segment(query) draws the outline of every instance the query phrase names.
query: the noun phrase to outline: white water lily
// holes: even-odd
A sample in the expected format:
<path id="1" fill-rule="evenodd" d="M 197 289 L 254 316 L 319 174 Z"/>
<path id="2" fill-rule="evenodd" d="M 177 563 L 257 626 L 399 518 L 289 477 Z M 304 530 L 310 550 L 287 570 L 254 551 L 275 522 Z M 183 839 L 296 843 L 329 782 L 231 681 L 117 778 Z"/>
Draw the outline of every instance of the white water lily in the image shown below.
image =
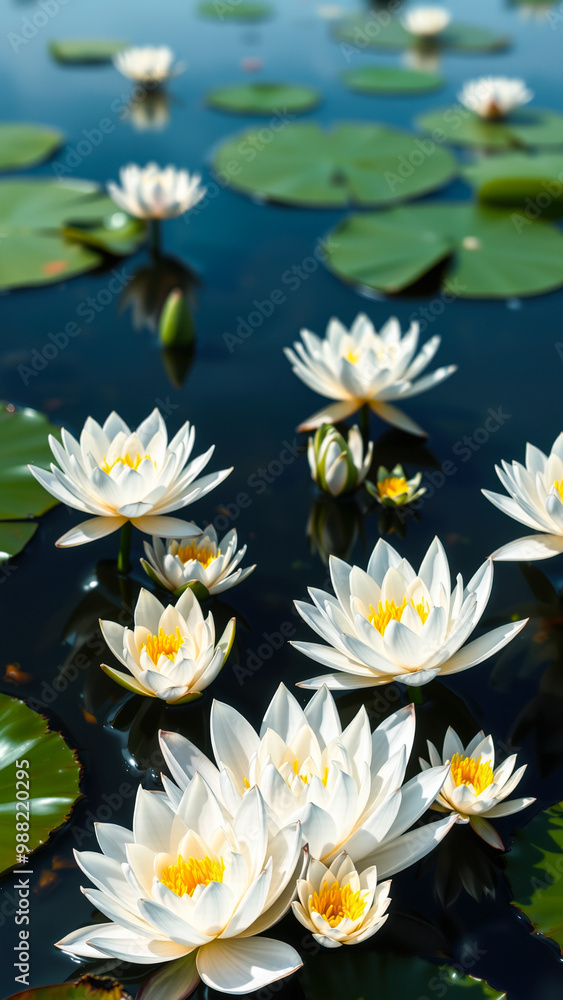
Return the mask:
<path id="1" fill-rule="evenodd" d="M 137 82 L 144 83 L 162 84 L 169 79 L 182 73 L 186 66 L 181 63 L 174 64 L 174 52 L 167 46 L 145 46 L 143 47 L 131 47 L 123 50 L 116 54 L 113 61 L 116 68 L 126 77 Z"/>
<path id="2" fill-rule="evenodd" d="M 442 7 L 434 6 L 417 6 L 406 12 L 402 20 L 403 25 L 408 32 L 418 37 L 425 38 L 431 38 L 440 34 L 449 24 L 451 20 L 451 15 L 449 11 Z"/>
<path id="3" fill-rule="evenodd" d="M 502 484 L 510 496 L 506 496 L 482 489 L 483 494 L 496 506 L 515 520 L 540 533 L 523 537 L 506 544 L 494 552 L 492 557 L 495 561 L 538 560 L 553 557 L 563 552 L 563 432 L 556 439 L 548 457 L 536 447 L 528 443 L 526 449 L 525 466 L 515 461 L 510 464 L 504 460 L 501 468 L 496 465 L 495 470 Z"/>
<path id="4" fill-rule="evenodd" d="M 206 188 L 200 187 L 201 178 L 199 174 L 190 175 L 189 171 L 176 169 L 172 164 L 163 169 L 152 161 L 143 168 L 131 163 L 120 170 L 120 186 L 112 181 L 108 182 L 107 187 L 109 195 L 120 208 L 139 219 L 149 220 L 174 218 L 188 211 L 201 201 L 206 193 Z"/>
<path id="5" fill-rule="evenodd" d="M 101 631 L 111 651 L 128 670 L 128 675 L 102 663 L 102 669 L 122 686 L 133 692 L 158 698 L 169 703 L 182 704 L 198 698 L 220 672 L 228 656 L 234 640 L 236 621 L 233 617 L 216 645 L 214 620 L 210 611 L 205 620 L 198 600 L 189 588 L 182 594 L 175 605 L 164 606 L 149 591 L 142 589 L 139 595 L 134 616 L 134 630 L 112 621 L 100 621 Z"/>
<path id="6" fill-rule="evenodd" d="M 532 91 L 527 88 L 524 80 L 489 76 L 466 82 L 458 96 L 460 103 L 480 117 L 488 120 L 502 119 L 515 109 L 531 101 L 534 95 Z"/>
<path id="7" fill-rule="evenodd" d="M 231 529 L 219 543 L 214 526 L 210 525 L 196 538 L 190 537 L 177 540 L 152 538 L 153 544 L 143 543 L 147 559 L 140 559 L 144 569 L 154 582 L 178 596 L 187 588 L 200 589 L 203 597 L 221 593 L 244 581 L 255 570 L 255 565 L 243 569 L 238 568 L 246 553 L 246 544 L 237 552 L 237 529 Z"/>
<path id="8" fill-rule="evenodd" d="M 401 411 L 390 404 L 390 400 L 402 400 L 425 391 L 442 381 L 456 370 L 456 366 L 450 365 L 416 380 L 432 359 L 440 344 L 440 336 L 433 336 L 416 355 L 420 325 L 414 321 L 403 337 L 398 320 L 394 317 L 388 320 L 378 334 L 367 316 L 359 313 L 349 331 L 334 317 L 328 324 L 326 337 L 322 339 L 304 328 L 301 333 L 303 343 L 295 342 L 294 349 L 283 349 L 296 375 L 315 392 L 337 401 L 310 417 L 300 425 L 299 431 L 315 429 L 325 423 L 336 423 L 346 418 L 366 404 L 382 419 L 410 433 L 424 436 L 424 431 Z"/>
<path id="9" fill-rule="evenodd" d="M 291 903 L 293 912 L 302 925 L 311 932 L 314 939 L 324 947 L 333 948 L 361 943 L 377 932 L 387 919 L 386 912 L 390 903 L 389 894 L 391 882 L 377 884 L 377 869 L 373 865 L 358 874 L 347 852 L 341 852 L 329 868 L 314 859 L 311 860 L 307 877 L 297 881 L 298 900 Z"/>
<path id="10" fill-rule="evenodd" d="M 364 454 L 364 445 L 362 437 L 356 425 L 349 432 L 347 441 L 331 424 L 325 424 L 316 431 L 314 438 L 309 438 L 307 456 L 312 478 L 322 490 L 334 497 L 353 492 L 362 484 L 370 468 L 373 454 L 373 443 L 369 442 Z"/>
<path id="11" fill-rule="evenodd" d="M 112 412 L 101 427 L 91 416 L 86 421 L 78 442 L 64 427 L 61 432 L 62 445 L 51 435 L 48 442 L 60 468 L 52 462 L 50 472 L 30 465 L 31 472 L 46 490 L 64 504 L 93 516 L 59 538 L 56 544 L 61 547 L 75 546 L 109 535 L 129 521 L 141 531 L 168 537 L 198 535 L 201 530 L 190 522 L 166 516 L 206 495 L 229 475 L 231 468 L 197 478 L 213 454 L 214 446 L 187 464 L 195 439 L 195 428 L 187 421 L 170 442 L 162 415 L 156 408 L 133 432 L 117 413 Z"/>
<path id="12" fill-rule="evenodd" d="M 427 741 L 430 763 L 420 757 L 420 763 L 423 770 L 445 763 L 449 763 L 449 771 L 445 782 L 432 808 L 437 811 L 455 813 L 459 823 L 470 823 L 475 832 L 484 840 L 498 849 L 503 849 L 502 841 L 489 819 L 508 816 L 527 808 L 536 798 L 520 798 L 505 802 L 525 774 L 527 764 L 514 771 L 517 755 L 513 754 L 495 769 L 495 753 L 492 737 L 479 732 L 465 748 L 457 733 L 450 727 L 445 735 L 442 756 L 431 741 Z"/>
<path id="13" fill-rule="evenodd" d="M 445 835 L 454 821 L 449 819 L 407 831 L 420 819 L 440 790 L 447 768 L 435 768 L 402 784 L 416 729 L 413 705 L 394 712 L 371 733 L 367 714 L 363 706 L 343 732 L 334 700 L 326 687 L 317 692 L 304 711 L 282 683 L 266 712 L 259 735 L 242 715 L 226 704 L 214 701 L 211 713 L 211 737 L 217 768 L 191 741 L 176 733 L 161 733 L 161 747 L 166 762 L 179 789 L 169 781 L 164 784 L 172 802 L 199 772 L 230 813 L 235 814 L 254 786 L 260 788 L 274 832 L 299 821 L 311 855 L 329 865 L 344 848 L 353 860 L 376 865 L 383 876 L 403 869 L 427 854 Z"/>
<path id="14" fill-rule="evenodd" d="M 325 684 L 336 690 L 365 688 L 397 681 L 410 686 L 424 685 L 439 675 L 448 676 L 480 663 L 504 647 L 526 624 L 527 619 L 501 626 L 463 646 L 479 622 L 489 599 L 493 577 L 493 560 L 487 559 L 464 588 L 460 574 L 452 592 L 448 560 L 439 539 L 435 537 L 417 573 L 408 561 L 383 539 L 378 541 L 369 560 L 367 571 L 331 556 L 330 573 L 336 596 L 312 588 L 308 590 L 314 603 L 294 602 L 301 616 L 329 645 L 300 641 L 291 643 L 307 656 L 337 671 L 300 682 L 299 687 L 317 688 Z"/>
<path id="15" fill-rule="evenodd" d="M 265 805 L 258 789 L 246 796 L 235 816 L 227 816 L 204 780 L 198 774 L 187 789 L 173 812 L 159 794 L 138 788 L 132 830 L 108 823 L 96 823 L 96 834 L 103 853 L 75 852 L 77 863 L 96 888 L 82 888 L 90 903 L 112 921 L 83 927 L 65 936 L 56 946 L 74 956 L 91 959 L 112 958 L 137 964 L 169 963 L 140 992 L 144 1000 L 171 997 L 181 1000 L 192 992 L 201 978 L 206 985 L 222 992 L 238 994 L 256 990 L 295 971 L 302 964 L 296 950 L 281 941 L 256 936 L 277 922 L 288 909 L 302 862 L 301 834 L 297 824 L 270 838 Z"/>

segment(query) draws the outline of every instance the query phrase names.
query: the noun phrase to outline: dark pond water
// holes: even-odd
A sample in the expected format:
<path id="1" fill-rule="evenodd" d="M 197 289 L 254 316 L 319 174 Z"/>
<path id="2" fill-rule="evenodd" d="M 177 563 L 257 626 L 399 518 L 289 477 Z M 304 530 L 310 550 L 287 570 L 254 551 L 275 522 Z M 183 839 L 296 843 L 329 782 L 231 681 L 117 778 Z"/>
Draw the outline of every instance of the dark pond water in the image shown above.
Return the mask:
<path id="1" fill-rule="evenodd" d="M 311 662 L 277 639 L 281 630 L 309 639 L 291 607 L 309 585 L 326 586 L 327 566 L 307 532 L 311 519 L 351 560 L 364 566 L 378 535 L 378 511 L 363 516 L 351 504 L 342 515 L 319 507 L 295 425 L 317 407 L 315 397 L 293 375 L 281 352 L 304 326 L 321 333 L 333 314 L 348 324 L 364 309 L 378 327 L 389 315 L 424 320 L 427 335 L 442 335 L 438 363 L 457 362 L 460 371 L 436 390 L 408 402 L 408 413 L 430 432 L 425 446 L 372 420 L 377 460 L 435 474 L 448 459 L 457 469 L 439 489 L 430 484 L 418 520 L 410 519 L 405 539 L 389 538 L 417 564 L 436 532 L 446 545 L 452 568 L 468 578 L 493 548 L 517 535 L 518 527 L 480 496 L 480 487 L 497 488 L 493 465 L 502 458 L 522 458 L 526 439 L 547 450 L 560 430 L 562 363 L 558 352 L 563 292 L 512 302 L 454 301 L 437 318 L 424 319 L 429 296 L 366 300 L 320 267 L 291 289 L 282 276 L 302 263 L 343 213 L 259 205 L 228 190 L 212 187 L 213 196 L 194 218 L 171 221 L 164 229 L 165 251 L 198 273 L 196 357 L 182 387 L 174 388 L 151 330 L 134 328 L 131 307 L 115 296 L 59 355 L 25 384 L 17 370 L 91 298 L 108 289 L 110 268 L 44 289 L 7 294 L 0 299 L 0 397 L 47 412 L 52 420 L 78 432 L 89 413 L 101 421 L 113 407 L 133 424 L 158 405 L 172 434 L 187 418 L 197 425 L 197 452 L 216 444 L 213 468 L 235 465 L 227 481 L 193 509 L 194 520 L 235 526 L 258 568 L 248 581 L 211 606 L 220 620 L 237 613 L 238 642 L 211 692 L 194 706 L 168 711 L 140 698 L 129 703 L 99 669 L 99 656 L 92 655 L 89 669 L 74 669 L 73 658 L 87 646 L 99 616 L 110 617 L 134 601 L 143 573 L 121 584 L 115 574 L 116 536 L 76 549 L 56 550 L 53 542 L 79 518 L 61 506 L 49 514 L 2 588 L 2 663 L 18 662 L 33 679 L 25 687 L 3 683 L 2 691 L 30 699 L 81 755 L 84 796 L 70 824 L 34 860 L 32 986 L 75 976 L 78 966 L 52 946 L 54 941 L 91 918 L 91 906 L 78 890 L 83 877 L 68 863 L 74 847 L 93 850 L 92 817 L 104 818 L 120 786 L 155 785 L 159 768 L 155 734 L 160 725 L 178 729 L 210 752 L 208 724 L 211 696 L 230 702 L 257 724 L 281 679 L 289 686 L 311 674 Z M 507 31 L 515 42 L 509 51 L 493 55 L 444 56 L 447 90 L 422 98 L 370 98 L 349 93 L 337 79 L 347 62 L 312 2 L 280 1 L 275 18 L 258 26 L 216 24 L 197 17 L 191 0 L 159 0 L 159 4 L 70 0 L 16 52 L 8 39 L 38 7 L 34 2 L 2 1 L 0 80 L 4 118 L 59 125 L 69 144 L 56 158 L 62 164 L 87 132 L 109 117 L 114 128 L 72 170 L 70 176 L 106 182 L 125 162 L 157 160 L 199 170 L 210 183 L 210 154 L 217 142 L 254 122 L 205 109 L 203 96 L 212 86 L 248 79 L 240 60 L 263 59 L 261 78 L 315 83 L 323 92 L 323 104 L 308 118 L 324 122 L 348 118 L 410 126 L 416 114 L 453 100 L 463 80 L 490 72 L 524 76 L 539 105 L 563 110 L 561 56 L 563 29 L 523 17 L 516 7 L 495 0 L 451 1 L 455 16 Z M 482 727 L 502 746 L 515 746 L 528 767 L 520 794 L 537 796 L 536 807 L 498 824 L 506 839 L 537 810 L 563 800 L 563 662 L 533 637 L 541 627 L 536 619 L 504 655 L 427 690 L 418 715 L 418 750 L 427 736 L 439 740 L 450 722 L 467 739 Z M 375 943 L 463 964 L 514 1000 L 550 1000 L 563 995 L 563 964 L 552 944 L 530 934 L 530 927 L 511 907 L 502 861 L 485 848 L 476 861 L 496 890 L 477 901 L 463 890 L 449 908 L 435 894 L 435 864 L 406 871 L 394 879 L 395 914 Z M 121 114 L 130 88 L 112 67 L 60 67 L 47 54 L 50 38 L 121 37 L 137 44 L 170 43 L 189 69 L 170 86 L 169 123 L 159 131 L 139 130 Z M 517 564 L 499 565 L 487 619 L 514 614 L 533 598 Z M 14 993 L 11 951 L 16 936 L 10 912 L 13 877 L 2 880 L 2 996 Z M 229 351 L 224 337 L 280 287 L 286 298 L 250 337 Z M 406 695 L 394 688 L 385 705 L 377 695 L 364 698 L 374 722 Z M 143 251 L 113 266 L 131 283 L 148 258 Z M 459 180 L 434 197 L 467 200 L 470 190 Z M 339 699 L 343 717 L 349 718 L 363 700 L 360 692 Z M 450 842 L 452 882 L 468 847 Z M 502 412 L 500 427 L 485 440 L 482 431 L 490 410 Z M 431 928 L 419 942 L 405 913 L 427 920 Z M 561 559 L 541 565 L 556 586 L 563 584 Z M 128 798 L 112 817 L 128 826 L 133 802 Z M 302 996 L 294 980 L 279 990 L 279 997 Z M 137 566 L 143 538 L 133 534 L 133 558 Z M 296 458 L 282 468 L 278 456 L 287 447 Z M 243 510 L 236 503 L 241 491 L 252 500 Z M 367 64 L 375 57 L 361 52 L 353 64 Z M 334 984 L 334 998 L 346 995 L 345 984 Z M 33 173 L 53 176 L 49 162 Z M 460 443 L 467 434 L 471 438 L 469 455 Z M 400 56 L 381 56 L 394 65 Z"/>

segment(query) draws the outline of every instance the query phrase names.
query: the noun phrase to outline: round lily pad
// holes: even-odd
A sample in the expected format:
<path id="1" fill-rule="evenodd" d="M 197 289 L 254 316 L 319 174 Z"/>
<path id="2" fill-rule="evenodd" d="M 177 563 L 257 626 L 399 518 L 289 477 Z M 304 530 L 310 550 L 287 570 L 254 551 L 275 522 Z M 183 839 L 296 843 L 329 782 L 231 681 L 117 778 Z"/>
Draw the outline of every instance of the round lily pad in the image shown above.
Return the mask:
<path id="1" fill-rule="evenodd" d="M 117 40 L 97 39 L 69 39 L 49 42 L 49 52 L 57 62 L 65 64 L 99 64 L 111 62 L 117 53 L 128 47 L 129 43 Z"/>
<path id="2" fill-rule="evenodd" d="M 114 204 L 97 185 L 86 182 L 60 182 L 45 179 L 15 180 L 0 180 L 0 231 L 4 237 L 0 242 L 0 288 L 47 284 L 68 278 L 95 268 L 101 261 L 100 254 L 85 245 L 85 237 L 73 231 L 93 229 L 96 234 L 96 247 L 114 253 L 129 253 L 144 239 L 145 227 L 135 223 L 135 239 L 132 239 L 131 221 L 123 212 L 118 212 Z M 127 238 L 120 242 L 120 232 L 126 233 Z M 108 239 L 104 242 L 104 232 Z"/>
<path id="3" fill-rule="evenodd" d="M 384 212 L 352 215 L 337 226 L 333 233 L 335 246 L 327 263 L 330 270 L 347 282 L 389 293 L 395 293 L 406 289 L 438 265 L 446 265 L 442 284 L 457 298 L 505 298 L 538 294 L 563 286 L 563 234 L 553 226 L 541 221 L 531 221 L 508 211 L 487 206 L 441 202 L 393 209 Z"/>
<path id="4" fill-rule="evenodd" d="M 344 83 L 351 89 L 358 92 L 368 94 L 389 94 L 406 95 L 430 92 L 440 88 L 444 83 L 444 79 L 439 73 L 425 72 L 420 70 L 397 67 L 377 66 L 362 66 L 344 72 L 341 77 Z"/>
<path id="5" fill-rule="evenodd" d="M 563 212 L 563 153 L 542 153 L 535 155 L 524 153 L 506 153 L 482 158 L 464 169 L 463 175 L 475 189 L 480 200 L 499 205 L 522 206 L 526 211 L 528 216 L 532 218 L 544 215 L 551 218 L 560 217 Z"/>
<path id="6" fill-rule="evenodd" d="M 252 21 L 261 20 L 270 16 L 273 10 L 270 4 L 266 3 L 231 0 L 204 0 L 197 8 L 200 15 L 220 21 Z"/>
<path id="7" fill-rule="evenodd" d="M 290 112 L 305 112 L 317 106 L 320 100 L 320 93 L 314 88 L 296 85 L 261 82 L 246 84 L 241 84 L 214 90 L 207 96 L 207 102 L 211 107 L 228 112 L 241 114 L 268 115 Z"/>
<path id="8" fill-rule="evenodd" d="M 349 122 L 341 124 L 327 131 L 315 123 L 290 124 L 268 134 L 268 143 L 264 138 L 264 130 L 251 130 L 228 139 L 216 152 L 213 164 L 222 177 L 229 177 L 231 186 L 250 195 L 281 203 L 311 207 L 341 207 L 350 204 L 370 206 L 383 205 L 424 194 L 442 186 L 455 176 L 457 169 L 455 161 L 447 150 L 434 146 L 431 155 L 425 155 L 420 137 L 393 129 L 386 125 Z"/>
<path id="9" fill-rule="evenodd" d="M 47 841 L 51 833 L 65 822 L 73 805 L 80 794 L 79 781 L 80 764 L 59 733 L 49 731 L 46 720 L 28 707 L 21 701 L 2 694 L 0 698 L 0 872 L 17 865 L 19 855 L 16 851 L 16 806 L 22 813 L 22 821 L 29 823 L 29 840 L 24 843 L 30 852 Z M 26 781 L 29 792 L 28 800 L 16 792 L 26 791 Z M 29 820 L 24 819 L 29 805 Z"/>
<path id="10" fill-rule="evenodd" d="M 0 123 L 0 170 L 4 171 L 15 170 L 33 166 L 48 158 L 62 144 L 64 136 L 56 129 L 22 123 L 9 123 Z"/>
<path id="11" fill-rule="evenodd" d="M 510 114 L 506 119 L 495 121 L 487 121 L 460 105 L 455 105 L 448 108 L 443 108 L 420 117 L 417 122 L 418 126 L 426 131 L 441 134 L 441 141 L 448 141 L 455 145 L 470 146 L 492 149 L 515 149 L 525 147 L 552 147 L 563 146 L 563 115 L 548 110 L 536 109 L 521 109 Z"/>
<path id="12" fill-rule="evenodd" d="M 337 38 L 360 50 L 370 47 L 376 47 L 400 49 L 414 46 L 426 50 L 439 48 L 466 51 L 487 52 L 501 50 L 507 47 L 509 43 L 508 39 L 487 29 L 476 26 L 456 23 L 451 24 L 442 32 L 430 40 L 422 40 L 407 31 L 403 26 L 400 19 L 391 17 L 386 10 L 363 14 L 355 15 L 336 26 L 334 32 Z"/>

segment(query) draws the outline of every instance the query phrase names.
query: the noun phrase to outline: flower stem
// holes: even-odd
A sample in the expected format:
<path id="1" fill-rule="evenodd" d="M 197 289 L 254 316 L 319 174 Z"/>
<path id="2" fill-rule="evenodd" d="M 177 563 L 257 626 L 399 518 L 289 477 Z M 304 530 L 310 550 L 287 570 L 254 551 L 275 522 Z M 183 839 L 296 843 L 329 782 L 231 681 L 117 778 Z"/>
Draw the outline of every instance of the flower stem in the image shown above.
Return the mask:
<path id="1" fill-rule="evenodd" d="M 367 403 L 364 403 L 359 412 L 359 426 L 365 446 L 369 441 L 370 429 L 370 409 Z"/>
<path id="2" fill-rule="evenodd" d="M 129 572 L 130 568 L 130 560 L 129 556 L 130 552 L 130 548 L 132 525 L 130 521 L 126 521 L 121 528 L 120 545 L 117 563 L 118 572 L 125 574 Z"/>
<path id="3" fill-rule="evenodd" d="M 423 697 L 422 688 L 415 686 L 409 686 L 409 701 L 415 705 L 419 705 L 423 703 Z"/>
<path id="4" fill-rule="evenodd" d="M 149 222 L 148 238 L 150 250 L 155 257 L 160 256 L 161 245 L 160 219 L 151 219 Z"/>

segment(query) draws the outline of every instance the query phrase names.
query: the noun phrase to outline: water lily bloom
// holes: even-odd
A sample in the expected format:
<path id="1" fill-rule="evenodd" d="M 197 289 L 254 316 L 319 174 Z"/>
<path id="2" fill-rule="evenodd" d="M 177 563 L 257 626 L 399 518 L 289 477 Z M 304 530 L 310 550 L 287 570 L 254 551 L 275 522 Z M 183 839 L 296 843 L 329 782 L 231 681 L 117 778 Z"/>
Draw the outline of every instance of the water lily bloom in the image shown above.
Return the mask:
<path id="1" fill-rule="evenodd" d="M 255 570 L 255 565 L 244 569 L 238 568 L 246 553 L 246 544 L 237 552 L 237 529 L 231 529 L 219 543 L 215 529 L 211 525 L 196 538 L 190 537 L 177 540 L 153 538 L 153 546 L 145 541 L 144 546 L 147 559 L 140 559 L 144 569 L 154 582 L 178 596 L 187 588 L 199 589 L 203 596 L 219 594 L 244 581 Z"/>
<path id="2" fill-rule="evenodd" d="M 52 463 L 50 472 L 30 465 L 30 471 L 46 490 L 66 505 L 94 516 L 64 534 L 56 543 L 59 547 L 75 546 L 111 534 L 129 521 L 142 532 L 170 537 L 197 535 L 201 532 L 194 524 L 167 515 L 203 497 L 226 478 L 232 468 L 197 478 L 213 454 L 214 447 L 188 462 L 195 441 L 195 428 L 187 421 L 170 442 L 162 415 L 156 408 L 133 432 L 117 413 L 112 412 L 101 427 L 91 416 L 86 421 L 78 441 L 63 428 L 61 445 L 53 436 L 49 437 L 50 448 L 60 467 Z"/>
<path id="3" fill-rule="evenodd" d="M 382 539 L 377 542 L 365 571 L 334 557 L 330 559 L 330 573 L 336 597 L 320 590 L 309 589 L 313 604 L 294 602 L 301 616 L 329 645 L 300 641 L 291 643 L 307 656 L 337 671 L 300 682 L 299 687 L 317 688 L 325 684 L 335 690 L 350 690 L 398 681 L 406 685 L 422 686 L 439 675 L 449 676 L 480 663 L 504 647 L 526 624 L 527 619 L 501 626 L 463 646 L 477 625 L 486 607 L 492 586 L 493 566 L 491 559 L 487 559 L 464 588 L 460 574 L 452 592 L 448 560 L 439 539 L 435 537 L 417 573 L 406 559 Z"/>
<path id="4" fill-rule="evenodd" d="M 116 68 L 126 77 L 140 83 L 146 83 L 161 84 L 183 72 L 185 68 L 184 64 L 179 63 L 174 66 L 174 53 L 169 47 L 165 46 L 129 47 L 116 54 L 113 61 Z"/>
<path id="5" fill-rule="evenodd" d="M 347 441 L 331 424 L 324 424 L 316 432 L 314 438 L 309 438 L 307 455 L 312 478 L 322 490 L 333 496 L 338 496 L 353 492 L 359 487 L 364 480 L 371 465 L 373 450 L 373 443 L 369 442 L 364 455 L 364 446 L 362 437 L 356 425 L 349 432 Z"/>
<path id="6" fill-rule="evenodd" d="M 534 560 L 550 558 L 563 552 L 563 432 L 555 441 L 548 457 L 537 447 L 527 443 L 525 465 L 514 461 L 511 466 L 505 461 L 495 469 L 502 484 L 509 494 L 509 497 L 482 489 L 483 494 L 502 511 L 514 519 L 540 533 L 523 537 L 508 543 L 494 552 L 492 558 L 497 561 Z"/>
<path id="7" fill-rule="evenodd" d="M 373 935 L 387 920 L 386 911 L 390 903 L 389 894 L 391 881 L 377 885 L 377 869 L 373 865 L 358 874 L 347 852 L 341 852 L 329 867 L 312 858 L 306 879 L 297 880 L 298 901 L 292 902 L 293 912 L 302 925 L 309 931 L 317 942 L 327 948 L 333 948 L 360 943 Z"/>
<path id="8" fill-rule="evenodd" d="M 513 791 L 525 773 L 527 764 L 514 771 L 517 755 L 513 754 L 495 769 L 495 753 L 492 737 L 479 732 L 465 748 L 457 734 L 450 726 L 446 735 L 441 756 L 432 742 L 427 741 L 430 763 L 420 758 L 422 770 L 449 762 L 449 771 L 445 782 L 432 808 L 436 811 L 454 813 L 459 823 L 470 823 L 475 832 L 484 840 L 496 848 L 503 849 L 503 843 L 489 819 L 508 816 L 527 808 L 536 798 L 521 798 L 504 801 Z"/>
<path id="9" fill-rule="evenodd" d="M 391 875 L 425 856 L 445 835 L 455 820 L 449 819 L 410 830 L 428 808 L 441 788 L 448 767 L 435 768 L 402 784 L 414 737 L 415 718 L 413 705 L 394 712 L 371 733 L 367 714 L 363 706 L 344 731 L 332 696 L 325 687 L 315 694 L 304 711 L 282 683 L 266 712 L 259 735 L 235 708 L 214 701 L 211 713 L 211 739 L 217 767 L 190 741 L 177 733 L 161 733 L 161 749 L 178 789 L 170 781 L 165 786 L 172 803 L 199 772 L 229 812 L 235 815 L 252 789 L 259 788 L 275 831 L 299 822 L 311 855 L 328 865 L 345 849 L 355 863 L 376 864 L 381 875 Z"/>
<path id="10" fill-rule="evenodd" d="M 197 599 L 189 588 L 180 597 L 175 606 L 169 605 L 165 607 L 149 591 L 142 589 L 135 610 L 133 630 L 112 621 L 99 621 L 103 636 L 114 655 L 129 670 L 128 675 L 102 663 L 102 669 L 122 686 L 133 692 L 159 698 L 169 703 L 181 704 L 197 699 L 220 672 L 228 656 L 234 640 L 236 620 L 231 618 L 219 642 L 215 644 L 215 626 L 211 611 L 205 620 Z"/>
<path id="11" fill-rule="evenodd" d="M 167 996 L 180 1000 L 195 990 L 200 978 L 207 986 L 225 993 L 246 994 L 294 972 L 302 964 L 296 951 L 284 942 L 257 936 L 278 921 L 287 912 L 302 865 L 302 843 L 298 824 L 270 837 L 266 809 L 258 788 L 253 789 L 234 816 L 227 816 L 204 780 L 198 774 L 190 784 L 173 812 L 159 794 L 138 788 L 132 831 L 110 823 L 96 823 L 96 834 L 103 853 L 75 852 L 77 863 L 96 888 L 82 888 L 84 896 L 111 921 L 83 927 L 66 935 L 56 946 L 80 958 L 112 958 L 137 964 L 168 963 L 139 994 L 146 1000 Z"/>
<path id="12" fill-rule="evenodd" d="M 426 368 L 438 349 L 441 337 L 435 336 L 427 342 L 416 356 L 420 326 L 414 321 L 403 337 L 397 318 L 390 318 L 377 334 L 367 315 L 359 314 L 349 331 L 334 317 L 329 323 L 324 340 L 307 330 L 301 330 L 302 342 L 294 342 L 294 350 L 285 347 L 284 351 L 298 377 L 315 392 L 337 401 L 310 417 L 299 426 L 300 431 L 315 429 L 325 423 L 336 423 L 346 418 L 366 404 L 384 420 L 410 433 L 425 436 L 420 427 L 398 409 L 390 404 L 390 400 L 402 400 L 427 390 L 445 379 L 456 370 L 456 366 L 446 366 L 417 380 L 417 376 Z"/>
<path id="13" fill-rule="evenodd" d="M 423 38 L 430 38 L 440 34 L 449 24 L 451 20 L 450 12 L 444 8 L 435 6 L 420 6 L 413 8 L 405 13 L 402 22 L 407 31 L 414 35 Z"/>
<path id="14" fill-rule="evenodd" d="M 419 488 L 422 476 L 419 471 L 412 479 L 407 479 L 403 468 L 399 463 L 389 472 L 383 465 L 378 468 L 376 484 L 365 483 L 369 493 L 383 505 L 388 507 L 403 506 L 412 502 L 419 498 L 426 492 L 426 488 Z"/>
<path id="15" fill-rule="evenodd" d="M 523 80 L 489 76 L 481 78 L 465 83 L 458 97 L 461 104 L 482 118 L 491 120 L 504 118 L 513 110 L 531 101 L 534 95 L 532 91 L 527 88 Z"/>
<path id="16" fill-rule="evenodd" d="M 149 220 L 174 218 L 188 211 L 200 202 L 206 194 L 206 188 L 200 187 L 201 177 L 198 173 L 191 175 L 187 170 L 178 170 L 173 166 L 161 167 L 152 162 L 143 168 L 135 164 L 129 164 L 120 170 L 120 186 L 112 181 L 108 182 L 107 187 L 109 195 L 120 208 L 139 219 Z"/>

